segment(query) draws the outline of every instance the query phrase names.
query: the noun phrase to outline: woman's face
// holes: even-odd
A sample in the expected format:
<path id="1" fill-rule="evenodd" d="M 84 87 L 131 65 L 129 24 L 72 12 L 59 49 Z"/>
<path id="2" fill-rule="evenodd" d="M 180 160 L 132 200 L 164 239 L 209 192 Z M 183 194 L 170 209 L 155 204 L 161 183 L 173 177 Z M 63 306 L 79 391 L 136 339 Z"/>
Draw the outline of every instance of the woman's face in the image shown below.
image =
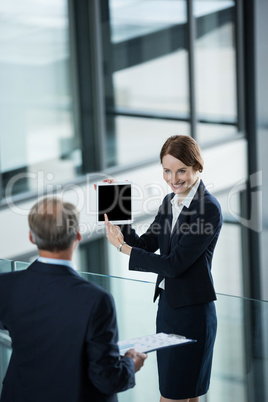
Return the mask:
<path id="1" fill-rule="evenodd" d="M 163 174 L 163 178 L 168 184 L 171 188 L 173 192 L 181 196 L 186 196 L 189 192 L 192 187 L 198 179 L 198 175 L 196 170 L 191 166 L 187 166 L 182 162 L 178 159 L 168 154 L 162 158 Z"/>

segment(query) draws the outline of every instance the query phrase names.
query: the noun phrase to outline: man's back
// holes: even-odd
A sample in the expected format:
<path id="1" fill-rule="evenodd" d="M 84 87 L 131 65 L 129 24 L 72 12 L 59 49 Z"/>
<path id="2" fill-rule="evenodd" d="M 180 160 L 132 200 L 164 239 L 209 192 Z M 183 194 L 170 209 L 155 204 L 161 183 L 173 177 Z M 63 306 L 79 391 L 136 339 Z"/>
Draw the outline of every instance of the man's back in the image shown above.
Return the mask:
<path id="1" fill-rule="evenodd" d="M 112 297 L 101 288 L 84 280 L 71 268 L 61 265 L 46 264 L 36 261 L 27 270 L 13 273 L 0 275 L 0 319 L 10 332 L 13 346 L 13 353 L 4 383 L 1 402 L 13 401 L 18 402 L 48 402 L 117 401 L 115 393 L 122 391 L 134 385 L 134 365 L 132 359 L 127 357 L 119 361 L 117 343 L 118 337 L 115 311 Z"/>

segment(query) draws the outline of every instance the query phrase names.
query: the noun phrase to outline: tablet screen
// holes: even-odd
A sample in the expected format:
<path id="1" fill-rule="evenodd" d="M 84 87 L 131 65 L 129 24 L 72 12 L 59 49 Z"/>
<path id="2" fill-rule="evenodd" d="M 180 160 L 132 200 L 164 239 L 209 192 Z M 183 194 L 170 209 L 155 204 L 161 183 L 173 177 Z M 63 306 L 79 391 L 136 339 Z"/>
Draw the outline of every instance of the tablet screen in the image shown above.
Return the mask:
<path id="1" fill-rule="evenodd" d="M 131 183 L 127 182 L 123 183 L 113 183 L 109 184 L 105 183 L 99 184 L 97 186 L 97 222 L 102 225 L 105 221 L 104 214 L 106 213 L 110 222 L 114 224 L 132 223 L 132 212 L 131 189 Z"/>

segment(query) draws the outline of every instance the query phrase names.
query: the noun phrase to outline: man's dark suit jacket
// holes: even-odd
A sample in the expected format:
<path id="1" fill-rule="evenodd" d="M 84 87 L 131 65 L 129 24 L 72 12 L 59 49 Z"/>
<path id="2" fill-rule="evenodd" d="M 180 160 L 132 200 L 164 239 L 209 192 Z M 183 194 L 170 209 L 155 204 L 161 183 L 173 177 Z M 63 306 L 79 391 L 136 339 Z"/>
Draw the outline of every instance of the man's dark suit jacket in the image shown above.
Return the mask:
<path id="1" fill-rule="evenodd" d="M 3 385 L 1 402 L 80 402 L 117 401 L 116 393 L 134 386 L 134 363 L 130 357 L 120 359 L 117 344 L 118 336 L 115 307 L 112 296 L 101 288 L 83 279 L 72 269 L 62 265 L 52 265 L 35 261 L 27 270 L 2 274 L 0 276 L 0 320 L 9 331 L 12 339 L 13 352 Z"/>
<path id="2" fill-rule="evenodd" d="M 154 301 L 160 292 L 158 286 L 165 277 L 165 290 L 168 303 L 173 308 L 196 304 L 207 303 L 216 299 L 211 272 L 212 257 L 222 224 L 221 208 L 218 202 L 206 189 L 202 180 L 188 209 L 184 206 L 171 234 L 172 212 L 171 199 L 175 196 L 174 192 L 165 197 L 157 215 L 145 234 L 139 237 L 130 226 L 121 227 L 127 244 L 133 246 L 129 263 L 129 269 L 138 271 L 153 272 L 158 274 L 156 285 Z M 160 255 L 153 253 L 160 248 Z"/>

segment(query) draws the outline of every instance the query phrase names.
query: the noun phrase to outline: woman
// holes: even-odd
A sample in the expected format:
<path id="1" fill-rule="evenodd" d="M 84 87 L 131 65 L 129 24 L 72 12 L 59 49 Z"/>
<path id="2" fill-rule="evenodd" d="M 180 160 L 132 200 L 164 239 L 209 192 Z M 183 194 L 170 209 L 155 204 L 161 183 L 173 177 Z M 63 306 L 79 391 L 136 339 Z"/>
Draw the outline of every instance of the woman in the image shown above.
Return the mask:
<path id="1" fill-rule="evenodd" d="M 130 256 L 129 269 L 140 271 L 158 273 L 154 301 L 160 294 L 157 317 L 157 332 L 176 333 L 198 341 L 186 345 L 158 350 L 157 356 L 161 402 L 175 401 L 198 402 L 200 396 L 208 392 L 210 379 L 213 350 L 217 326 L 217 321 L 214 303 L 216 297 L 211 274 L 212 257 L 222 224 L 222 217 L 219 203 L 206 189 L 199 176 L 203 169 L 203 162 L 197 142 L 189 136 L 178 135 L 168 138 L 161 149 L 160 158 L 163 168 L 163 178 L 173 190 L 164 199 L 154 220 L 145 234 L 139 237 L 130 226 L 118 227 L 111 224 L 106 216 L 107 239 L 120 251 Z M 160 248 L 160 255 L 154 253 Z"/>

